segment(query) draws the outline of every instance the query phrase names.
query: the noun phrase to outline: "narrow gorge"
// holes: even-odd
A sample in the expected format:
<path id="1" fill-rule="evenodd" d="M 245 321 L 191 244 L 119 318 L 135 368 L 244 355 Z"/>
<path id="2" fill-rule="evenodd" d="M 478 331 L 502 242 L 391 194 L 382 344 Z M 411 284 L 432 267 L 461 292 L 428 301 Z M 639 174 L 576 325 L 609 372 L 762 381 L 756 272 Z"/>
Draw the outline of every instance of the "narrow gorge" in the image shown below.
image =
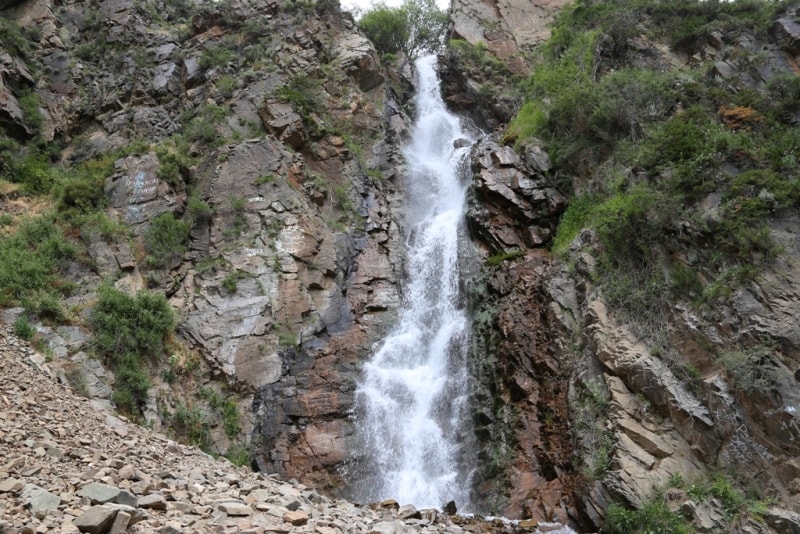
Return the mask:
<path id="1" fill-rule="evenodd" d="M 789 1 L 453 0 L 445 12 L 424 0 L 367 9 L 358 19 L 333 0 L 0 0 L 0 313 L 4 369 L 25 369 L 25 383 L 9 382 L 5 404 L 20 413 L 30 407 L 25 392 L 38 372 L 60 382 L 47 396 L 74 393 L 111 417 L 149 429 L 255 473 L 230 478 L 295 495 L 294 489 L 266 482 L 269 477 L 300 484 L 304 510 L 322 510 L 338 499 L 362 531 L 399 532 L 511 531 L 800 533 L 800 215 L 800 5 Z M 23 463 L 39 464 L 37 443 L 63 439 L 47 429 L 27 432 L 2 411 L 6 451 L 23 458 L 0 466 L 0 498 L 18 526 L 54 533 L 79 504 L 75 488 L 28 472 Z M 208 498 L 196 515 L 185 502 L 181 481 L 152 472 L 166 487 L 135 489 L 179 496 L 182 527 L 225 524 Z M 32 513 L 21 486 L 56 484 L 69 499 L 51 511 Z M 505 517 L 514 523 L 453 515 L 452 510 Z M 317 533 L 349 531 L 329 515 Z M 270 495 L 252 494 L 264 516 Z M 236 498 L 233 487 L 218 487 L 225 498 Z M 115 482 L 109 455 L 105 483 Z M 20 351 L 32 364 L 10 359 Z"/>

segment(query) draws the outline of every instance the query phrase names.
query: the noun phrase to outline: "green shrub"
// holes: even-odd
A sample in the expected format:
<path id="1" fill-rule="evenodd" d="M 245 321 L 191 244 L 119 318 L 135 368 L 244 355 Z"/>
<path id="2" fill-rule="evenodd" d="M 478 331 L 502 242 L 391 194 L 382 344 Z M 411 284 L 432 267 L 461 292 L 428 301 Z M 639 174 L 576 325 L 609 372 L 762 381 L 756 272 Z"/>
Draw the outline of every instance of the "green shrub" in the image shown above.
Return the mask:
<path id="1" fill-rule="evenodd" d="M 759 391 L 768 391 L 774 387 L 777 382 L 778 370 L 772 360 L 772 347 L 765 345 L 757 345 L 746 350 L 726 351 L 717 359 L 717 364 L 721 366 L 733 380 L 734 387 L 738 390 L 747 393 Z"/>
<path id="2" fill-rule="evenodd" d="M 40 132 L 43 121 L 43 118 L 40 110 L 42 103 L 37 93 L 27 90 L 22 92 L 18 98 L 18 103 L 23 113 L 25 124 L 36 133 Z"/>
<path id="3" fill-rule="evenodd" d="M 227 291 L 232 294 L 237 292 L 238 286 L 238 280 L 240 276 L 238 272 L 233 272 L 226 275 L 223 279 L 222 283 L 222 287 Z"/>
<path id="4" fill-rule="evenodd" d="M 155 267 L 168 268 L 175 262 L 180 260 L 188 248 L 188 242 L 190 226 L 187 222 L 176 218 L 170 213 L 165 213 L 152 219 L 148 228 L 144 235 L 144 242 L 148 255 L 148 264 Z"/>
<path id="5" fill-rule="evenodd" d="M 11 235 L 0 237 L 0 305 L 7 306 L 17 305 L 43 291 L 61 294 L 67 293 L 72 287 L 61 277 L 61 272 L 65 270 L 68 264 L 77 255 L 77 248 L 62 232 L 55 224 L 53 216 L 48 214 L 37 218 L 23 219 L 17 232 Z"/>
<path id="6" fill-rule="evenodd" d="M 242 467 L 248 465 L 250 462 L 250 448 L 246 444 L 238 443 L 229 447 L 224 456 L 232 463 L 237 466 Z"/>
<path id="7" fill-rule="evenodd" d="M 646 533 L 651 534 L 684 534 L 689 532 L 686 522 L 678 513 L 670 510 L 665 501 L 663 495 L 659 494 L 646 502 L 638 510 L 629 510 L 616 503 L 610 505 L 606 514 L 606 531 L 610 534 Z"/>
<path id="8" fill-rule="evenodd" d="M 168 183 L 174 187 L 186 182 L 190 176 L 189 169 L 192 164 L 192 159 L 189 155 L 189 148 L 181 136 L 176 136 L 154 148 L 159 161 L 158 178 Z M 216 135 L 216 130 L 214 130 L 214 134 L 200 133 L 201 128 L 199 125 L 201 121 L 193 125 L 198 129 L 193 132 L 197 139 L 212 140 Z"/>
<path id="9" fill-rule="evenodd" d="M 55 189 L 55 196 L 57 200 L 57 211 L 69 220 L 77 219 L 82 215 L 97 211 L 104 207 L 106 200 L 104 189 L 105 177 L 100 175 L 79 175 L 71 172 L 71 175 L 59 183 Z"/>
<path id="10" fill-rule="evenodd" d="M 215 84 L 217 89 L 221 95 L 225 98 L 230 98 L 233 94 L 237 86 L 236 78 L 231 75 L 223 75 Z"/>
<path id="11" fill-rule="evenodd" d="M 228 199 L 229 207 L 232 213 L 232 217 L 231 224 L 223 231 L 223 235 L 228 238 L 234 239 L 239 237 L 244 232 L 248 229 L 249 226 L 246 215 L 246 200 L 243 198 L 236 197 Z"/>
<path id="12" fill-rule="evenodd" d="M 28 57 L 31 51 L 30 42 L 25 37 L 21 31 L 21 27 L 9 18 L 0 17 L 0 45 L 11 54 L 24 58 Z"/>
<path id="13" fill-rule="evenodd" d="M 8 177 L 10 181 L 21 184 L 25 192 L 32 195 L 41 195 L 48 194 L 59 179 L 61 175 L 60 170 L 55 167 L 48 159 L 47 155 L 42 152 L 37 150 L 33 150 L 11 161 L 11 166 Z"/>
<path id="14" fill-rule="evenodd" d="M 423 53 L 433 53 L 441 48 L 448 20 L 446 13 L 439 9 L 433 0 L 404 0 L 403 5 L 396 7 L 390 7 L 384 4 L 379 4 L 366 11 L 357 23 L 360 30 L 372 41 L 380 54 L 394 54 L 402 52 L 411 58 Z"/>
<path id="15" fill-rule="evenodd" d="M 188 408 L 183 404 L 179 404 L 176 410 L 171 416 L 172 427 L 183 440 L 205 451 L 209 451 L 211 442 L 210 435 L 210 423 L 206 414 L 196 407 Z"/>
<path id="16" fill-rule="evenodd" d="M 226 434 L 230 438 L 235 438 L 240 434 L 241 430 L 240 417 L 237 405 L 234 399 L 227 399 L 223 404 L 221 408 L 223 423 L 223 428 Z"/>
<path id="17" fill-rule="evenodd" d="M 31 325 L 28 319 L 25 315 L 21 315 L 14 323 L 14 333 L 20 338 L 26 340 L 31 340 L 36 332 L 35 328 Z"/>
<path id="18" fill-rule="evenodd" d="M 230 114 L 230 109 L 214 104 L 206 104 L 200 108 L 190 118 L 184 118 L 186 122 L 184 129 L 185 138 L 190 142 L 197 142 L 209 145 L 213 147 L 220 145 L 223 141 L 216 127 Z"/>
<path id="19" fill-rule="evenodd" d="M 187 216 L 192 225 L 197 224 L 205 224 L 210 222 L 214 215 L 215 211 L 207 202 L 192 194 L 187 201 Z"/>
<path id="20" fill-rule="evenodd" d="M 204 50 L 198 61 L 200 67 L 204 69 L 226 67 L 233 62 L 236 56 L 233 51 L 223 46 L 214 46 Z"/>
<path id="21" fill-rule="evenodd" d="M 139 414 L 146 401 L 150 383 L 147 371 L 147 362 L 154 363 L 164 357 L 166 339 L 174 332 L 175 315 L 164 295 L 141 291 L 134 298 L 108 285 L 102 285 L 98 290 L 98 300 L 90 315 L 90 323 L 94 332 L 94 351 L 109 364 L 115 374 L 114 399 L 118 409 L 132 415 Z"/>

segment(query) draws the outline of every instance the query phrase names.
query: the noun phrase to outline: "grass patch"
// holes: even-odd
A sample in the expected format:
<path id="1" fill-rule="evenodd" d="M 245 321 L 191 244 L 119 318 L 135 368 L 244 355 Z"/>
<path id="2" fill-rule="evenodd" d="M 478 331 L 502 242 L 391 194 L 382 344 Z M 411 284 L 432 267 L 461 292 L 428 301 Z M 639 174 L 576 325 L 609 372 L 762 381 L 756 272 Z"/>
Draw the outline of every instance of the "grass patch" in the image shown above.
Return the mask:
<path id="1" fill-rule="evenodd" d="M 524 257 L 525 253 L 521 250 L 514 250 L 509 252 L 505 252 L 488 257 L 485 262 L 487 266 L 497 266 L 506 261 L 512 261 Z"/>

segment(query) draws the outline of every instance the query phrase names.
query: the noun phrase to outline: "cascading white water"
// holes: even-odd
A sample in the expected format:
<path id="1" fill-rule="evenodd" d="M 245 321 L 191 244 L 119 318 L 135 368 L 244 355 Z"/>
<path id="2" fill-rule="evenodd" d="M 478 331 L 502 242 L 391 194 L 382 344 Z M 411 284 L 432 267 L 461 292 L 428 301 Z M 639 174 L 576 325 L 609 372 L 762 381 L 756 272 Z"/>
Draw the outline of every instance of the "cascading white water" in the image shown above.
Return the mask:
<path id="1" fill-rule="evenodd" d="M 368 473 L 357 491 L 364 500 L 373 501 L 391 498 L 420 507 L 439 507 L 453 499 L 461 510 L 469 503 L 468 463 L 460 446 L 465 429 L 467 388 L 466 349 L 469 325 L 465 311 L 459 304 L 459 233 L 463 228 L 466 185 L 458 177 L 469 149 L 470 134 L 463 130 L 459 119 L 447 111 L 441 97 L 434 55 L 417 60 L 418 83 L 416 101 L 416 119 L 409 144 L 404 151 L 409 174 L 407 261 L 407 276 L 403 303 L 396 326 L 366 365 L 356 393 L 357 427 L 365 447 L 362 470 Z"/>

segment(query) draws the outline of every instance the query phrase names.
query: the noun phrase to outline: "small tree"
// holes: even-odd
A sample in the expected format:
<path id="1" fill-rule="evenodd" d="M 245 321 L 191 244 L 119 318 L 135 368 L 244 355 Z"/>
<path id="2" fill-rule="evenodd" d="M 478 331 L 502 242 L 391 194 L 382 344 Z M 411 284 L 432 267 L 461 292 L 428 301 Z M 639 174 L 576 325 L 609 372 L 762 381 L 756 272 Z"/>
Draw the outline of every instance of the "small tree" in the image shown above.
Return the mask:
<path id="1" fill-rule="evenodd" d="M 394 54 L 402 52 L 412 59 L 422 54 L 436 52 L 443 44 L 448 20 L 446 13 L 437 7 L 434 0 L 405 0 L 400 7 L 389 7 L 382 3 L 376 5 L 365 13 L 359 21 L 358 26 L 361 30 L 373 43 L 378 51 L 383 54 Z"/>

